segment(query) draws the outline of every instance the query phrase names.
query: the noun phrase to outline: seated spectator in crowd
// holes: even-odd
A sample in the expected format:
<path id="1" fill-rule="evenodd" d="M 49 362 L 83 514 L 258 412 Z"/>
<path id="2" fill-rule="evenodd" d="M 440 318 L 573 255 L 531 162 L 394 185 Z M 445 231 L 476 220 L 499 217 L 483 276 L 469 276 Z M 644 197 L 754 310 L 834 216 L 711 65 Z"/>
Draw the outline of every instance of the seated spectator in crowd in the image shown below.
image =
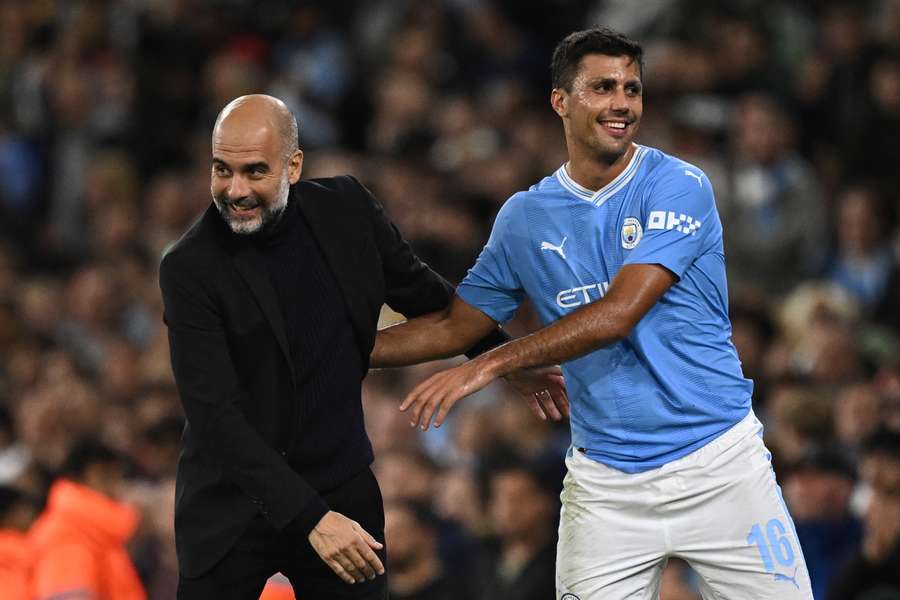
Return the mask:
<path id="1" fill-rule="evenodd" d="M 893 252 L 889 244 L 890 222 L 879 198 L 873 190 L 862 187 L 851 187 L 844 191 L 837 200 L 837 219 L 836 226 L 837 248 L 828 270 L 828 278 L 846 290 L 869 312 L 880 304 L 884 297 L 889 294 L 887 287 L 890 282 L 890 275 L 895 263 Z"/>
<path id="2" fill-rule="evenodd" d="M 30 582 L 31 578 L 32 559 L 26 535 L 26 531 L 36 517 L 36 507 L 34 502 L 20 491 L 10 486 L 0 485 L 0 591 L 4 600 L 31 600 Z"/>
<path id="3" fill-rule="evenodd" d="M 392 569 L 389 581 L 390 597 L 394 600 L 452 600 L 471 597 L 471 593 L 464 587 L 464 578 L 449 574 L 438 553 L 437 539 L 438 535 L 437 519 L 428 506 L 424 504 L 400 501 L 388 504 L 385 509 L 385 538 L 387 542 L 388 559 Z"/>
<path id="4" fill-rule="evenodd" d="M 850 500 L 853 493 L 855 475 L 853 465 L 840 449 L 832 447 L 824 448 L 810 447 L 795 464 L 790 467 L 784 480 L 784 494 L 794 520 L 800 545 L 807 562 L 814 598 L 824 599 L 829 576 L 846 560 L 849 552 L 860 540 L 862 531 L 861 524 L 850 512 Z"/>
<path id="5" fill-rule="evenodd" d="M 57 479 L 51 486 L 46 508 L 32 527 L 29 535 L 35 554 L 34 581 L 34 599 L 39 600 L 57 600 L 61 598 L 102 598 L 106 600 L 146 600 L 145 590 L 126 548 L 126 544 L 137 528 L 140 516 L 135 509 L 117 500 L 123 483 L 125 466 L 123 458 L 107 447 L 97 442 L 84 441 L 76 444 L 70 452 Z"/>
<path id="6" fill-rule="evenodd" d="M 850 455 L 855 456 L 859 449 L 862 442 L 878 429 L 882 424 L 884 402 L 876 386 L 866 381 L 848 385 L 839 390 L 835 399 L 834 410 L 834 426 L 836 439 L 846 450 Z"/>
<path id="7" fill-rule="evenodd" d="M 729 287 L 739 293 L 759 292 L 774 296 L 782 295 L 798 283 L 815 275 L 823 264 L 826 236 L 826 224 L 823 198 L 820 186 L 810 165 L 796 151 L 792 134 L 793 125 L 784 108 L 773 97 L 763 94 L 752 93 L 741 98 L 736 106 L 733 138 L 734 162 L 730 176 L 730 186 L 719 195 L 719 208 L 725 233 L 725 251 L 728 258 Z"/>
<path id="8" fill-rule="evenodd" d="M 526 463 L 511 462 L 494 467 L 488 478 L 489 497 L 488 510 L 496 538 L 495 545 L 484 564 L 485 568 L 474 597 L 485 600 L 494 600 L 500 598 L 514 598 L 518 600 L 544 600 L 555 596 L 555 560 L 556 542 L 554 514 L 557 510 L 552 496 L 539 475 Z"/>
<path id="9" fill-rule="evenodd" d="M 861 475 L 871 490 L 871 496 L 864 518 L 864 534 L 862 540 L 849 560 L 837 572 L 828 587 L 827 600 L 872 600 L 900 598 L 900 433 L 893 431 L 884 431 L 875 434 L 864 444 L 861 463 Z"/>

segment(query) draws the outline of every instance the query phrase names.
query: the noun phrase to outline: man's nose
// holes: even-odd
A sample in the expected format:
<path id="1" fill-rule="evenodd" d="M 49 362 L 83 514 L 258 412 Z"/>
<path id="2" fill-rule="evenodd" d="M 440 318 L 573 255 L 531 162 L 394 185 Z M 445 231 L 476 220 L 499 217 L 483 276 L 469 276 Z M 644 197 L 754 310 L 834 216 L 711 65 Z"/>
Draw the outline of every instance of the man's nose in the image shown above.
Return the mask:
<path id="1" fill-rule="evenodd" d="M 623 89 L 619 88 L 612 95 L 610 106 L 611 110 L 618 112 L 627 112 L 629 108 L 628 100 Z"/>
<path id="2" fill-rule="evenodd" d="M 250 191 L 249 187 L 245 178 L 239 174 L 234 174 L 228 189 L 229 198 L 235 199 L 244 197 L 248 195 Z"/>

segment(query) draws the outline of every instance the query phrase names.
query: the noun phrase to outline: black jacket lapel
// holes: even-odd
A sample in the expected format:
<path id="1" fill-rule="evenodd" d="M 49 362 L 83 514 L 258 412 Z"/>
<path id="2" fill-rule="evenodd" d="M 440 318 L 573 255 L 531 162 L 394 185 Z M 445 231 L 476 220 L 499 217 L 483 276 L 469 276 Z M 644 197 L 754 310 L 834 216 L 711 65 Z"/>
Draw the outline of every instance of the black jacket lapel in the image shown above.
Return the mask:
<path id="1" fill-rule="evenodd" d="M 244 278 L 263 313 L 271 325 L 278 343 L 293 372 L 293 361 L 291 360 L 284 319 L 276 294 L 270 280 L 262 254 L 250 243 L 242 244 L 232 256 L 232 261 L 240 275 Z"/>
<path id="2" fill-rule="evenodd" d="M 316 188 L 311 187 L 304 190 L 301 198 L 296 194 L 302 213 L 340 289 L 357 336 L 368 327 L 365 318 L 367 311 L 365 299 L 367 293 L 357 287 L 357 281 L 360 277 L 358 271 L 363 260 L 362 255 L 371 240 L 365 232 L 351 231 L 352 227 L 346 220 L 353 216 L 336 214 L 334 208 L 329 205 L 329 198 L 316 198 Z M 373 246 L 370 252 L 376 252 Z"/>
<path id="3" fill-rule="evenodd" d="M 215 205 L 211 205 L 204 216 L 226 248 L 237 271 L 247 284 L 263 314 L 269 322 L 278 343 L 293 374 L 294 364 L 291 358 L 283 314 L 269 276 L 265 262 L 259 250 L 247 239 L 230 231 L 218 213 Z"/>

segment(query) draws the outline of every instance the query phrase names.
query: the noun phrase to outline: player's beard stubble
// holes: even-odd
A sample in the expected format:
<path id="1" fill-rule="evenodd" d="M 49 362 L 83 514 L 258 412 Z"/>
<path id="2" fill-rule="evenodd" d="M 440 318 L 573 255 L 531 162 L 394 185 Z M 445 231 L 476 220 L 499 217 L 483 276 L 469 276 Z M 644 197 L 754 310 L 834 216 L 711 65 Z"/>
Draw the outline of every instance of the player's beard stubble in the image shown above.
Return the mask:
<path id="1" fill-rule="evenodd" d="M 285 170 L 282 175 L 275 198 L 268 204 L 259 196 L 254 193 L 238 198 L 230 198 L 226 191 L 213 196 L 214 203 L 224 221 L 234 233 L 241 235 L 255 234 L 269 228 L 279 221 L 287 205 L 290 189 L 287 170 Z M 250 207 L 259 207 L 259 213 L 256 217 L 244 216 L 232 208 L 233 206 Z"/>

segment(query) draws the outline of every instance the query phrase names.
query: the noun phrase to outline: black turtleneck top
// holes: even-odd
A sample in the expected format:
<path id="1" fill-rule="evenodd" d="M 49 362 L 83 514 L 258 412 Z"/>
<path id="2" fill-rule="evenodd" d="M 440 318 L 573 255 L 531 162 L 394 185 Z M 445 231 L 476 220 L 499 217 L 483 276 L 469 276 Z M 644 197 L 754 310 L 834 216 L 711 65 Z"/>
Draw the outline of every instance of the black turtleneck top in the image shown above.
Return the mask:
<path id="1" fill-rule="evenodd" d="M 342 293 L 295 199 L 291 198 L 280 221 L 254 240 L 262 254 L 283 315 L 295 379 L 294 383 L 295 397 L 282 399 L 285 403 L 283 414 L 290 416 L 283 429 L 282 447 L 287 447 L 287 461 L 312 487 L 323 493 L 349 480 L 372 462 L 373 452 L 365 430 L 361 401 L 361 385 L 365 370 Z"/>

